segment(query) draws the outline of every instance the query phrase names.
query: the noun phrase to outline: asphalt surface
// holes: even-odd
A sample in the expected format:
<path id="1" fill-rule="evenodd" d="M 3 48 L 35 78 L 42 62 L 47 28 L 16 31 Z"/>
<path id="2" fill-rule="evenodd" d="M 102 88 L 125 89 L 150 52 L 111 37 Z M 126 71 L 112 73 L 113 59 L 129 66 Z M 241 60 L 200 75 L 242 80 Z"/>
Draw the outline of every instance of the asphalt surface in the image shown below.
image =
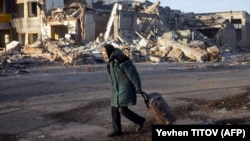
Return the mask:
<path id="1" fill-rule="evenodd" d="M 20 141 L 47 141 L 60 140 L 64 141 L 83 140 L 107 140 L 102 137 L 107 131 L 111 129 L 111 122 L 109 102 L 110 89 L 108 76 L 106 71 L 105 64 L 90 65 L 72 66 L 67 67 L 61 66 L 38 66 L 27 68 L 24 70 L 9 70 L 1 74 L 0 81 L 0 138 L 7 138 Z M 174 108 L 187 105 L 191 102 L 183 99 L 199 99 L 214 100 L 247 92 L 250 84 L 250 67 L 249 63 L 241 64 L 209 63 L 184 63 L 186 62 L 176 63 L 173 62 L 169 63 L 135 63 L 142 80 L 142 88 L 146 93 L 156 92 L 160 93 L 170 106 Z M 206 118 L 196 119 L 198 118 L 177 118 L 176 124 L 204 124 L 226 119 L 234 119 L 245 118 L 249 119 L 250 111 L 250 101 L 248 101 L 244 107 L 232 110 L 228 110 L 223 107 L 215 112 L 213 112 L 193 111 L 193 115 L 197 112 L 201 115 L 206 115 Z M 150 117 L 149 113 L 141 96 L 139 94 L 137 105 L 130 108 L 148 119 Z M 130 128 L 133 124 L 123 117 L 123 126 Z M 150 137 L 149 130 L 145 135 Z"/>

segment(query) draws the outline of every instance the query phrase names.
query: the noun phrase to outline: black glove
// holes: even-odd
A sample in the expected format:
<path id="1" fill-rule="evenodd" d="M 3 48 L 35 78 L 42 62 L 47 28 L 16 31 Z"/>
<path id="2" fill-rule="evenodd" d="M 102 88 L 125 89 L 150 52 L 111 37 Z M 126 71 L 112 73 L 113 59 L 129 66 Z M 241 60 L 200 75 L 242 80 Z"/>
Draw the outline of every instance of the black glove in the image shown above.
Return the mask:
<path id="1" fill-rule="evenodd" d="M 140 89 L 135 92 L 138 94 L 142 94 L 144 92 Z"/>

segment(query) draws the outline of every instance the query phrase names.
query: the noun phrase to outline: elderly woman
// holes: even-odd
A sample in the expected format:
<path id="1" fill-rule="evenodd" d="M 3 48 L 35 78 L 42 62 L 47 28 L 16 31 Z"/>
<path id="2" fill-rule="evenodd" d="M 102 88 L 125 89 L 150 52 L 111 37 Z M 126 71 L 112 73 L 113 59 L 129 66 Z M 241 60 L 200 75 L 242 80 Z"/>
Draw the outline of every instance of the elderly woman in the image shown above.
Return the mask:
<path id="1" fill-rule="evenodd" d="M 110 77 L 111 83 L 111 104 L 112 124 L 113 130 L 106 135 L 109 137 L 118 136 L 122 135 L 121 120 L 121 114 L 137 125 L 136 131 L 141 133 L 145 119 L 132 111 L 127 106 L 136 105 L 137 97 L 136 93 L 137 94 L 141 93 L 141 81 L 138 73 L 134 65 L 130 59 L 119 49 L 118 48 L 114 48 L 111 44 L 107 44 L 102 48 L 102 52 L 104 59 L 107 63 L 107 69 Z"/>

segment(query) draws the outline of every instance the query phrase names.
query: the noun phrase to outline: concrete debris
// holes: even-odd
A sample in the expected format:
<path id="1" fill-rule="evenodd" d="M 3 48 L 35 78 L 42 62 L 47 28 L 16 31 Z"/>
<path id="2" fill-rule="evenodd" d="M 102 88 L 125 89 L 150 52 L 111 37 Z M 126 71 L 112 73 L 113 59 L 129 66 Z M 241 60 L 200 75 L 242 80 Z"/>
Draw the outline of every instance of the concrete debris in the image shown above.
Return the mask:
<path id="1" fill-rule="evenodd" d="M 11 51 L 15 50 L 19 50 L 20 48 L 20 43 L 17 41 L 13 41 L 9 43 L 6 45 L 6 52 L 10 51 L 13 50 Z"/>
<path id="2" fill-rule="evenodd" d="M 21 64 L 38 63 L 40 58 L 42 63 L 49 62 L 58 62 L 65 66 L 74 65 L 87 64 L 104 63 L 100 50 L 102 44 L 109 43 L 123 50 L 125 54 L 131 58 L 135 62 L 149 61 L 153 62 L 176 61 L 210 62 L 211 61 L 223 61 L 224 55 L 230 53 L 232 56 L 240 50 L 237 41 L 236 31 L 233 24 L 224 17 L 219 14 L 207 14 L 184 13 L 179 10 L 173 10 L 168 7 L 161 7 L 159 2 L 153 3 L 150 6 L 145 3 L 132 3 L 131 5 L 119 2 L 113 4 L 113 6 L 109 11 L 109 16 L 106 21 L 106 29 L 101 32 L 97 33 L 96 39 L 90 40 L 84 40 L 86 36 L 86 30 L 84 18 L 84 14 L 92 14 L 94 18 L 95 12 L 106 14 L 108 10 L 95 9 L 93 5 L 91 6 L 84 3 L 70 3 L 63 8 L 59 7 L 52 10 L 44 18 L 43 22 L 47 24 L 53 24 L 57 21 L 68 25 L 72 19 L 76 19 L 80 24 L 73 28 L 79 28 L 80 33 L 72 34 L 68 31 L 61 39 L 52 39 L 40 40 L 26 46 L 22 46 L 19 53 L 10 53 L 20 44 L 16 40 L 7 45 L 6 52 L 1 59 L 1 65 L 6 66 L 6 63 L 11 64 Z M 249 61 L 249 57 L 235 56 L 233 61 Z"/>
<path id="3" fill-rule="evenodd" d="M 21 50 L 22 53 L 27 54 L 42 54 L 44 49 L 44 48 L 39 47 L 35 47 L 23 46 Z"/>

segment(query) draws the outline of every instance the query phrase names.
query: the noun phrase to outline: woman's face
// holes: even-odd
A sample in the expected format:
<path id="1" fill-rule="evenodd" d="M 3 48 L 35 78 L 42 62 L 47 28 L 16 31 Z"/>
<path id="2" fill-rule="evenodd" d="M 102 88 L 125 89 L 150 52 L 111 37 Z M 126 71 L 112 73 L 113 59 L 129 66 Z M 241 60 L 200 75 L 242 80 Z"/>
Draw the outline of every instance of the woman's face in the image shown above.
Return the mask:
<path id="1" fill-rule="evenodd" d="M 102 48 L 102 54 L 105 61 L 108 62 L 109 61 L 109 57 L 107 53 L 105 48 Z"/>

